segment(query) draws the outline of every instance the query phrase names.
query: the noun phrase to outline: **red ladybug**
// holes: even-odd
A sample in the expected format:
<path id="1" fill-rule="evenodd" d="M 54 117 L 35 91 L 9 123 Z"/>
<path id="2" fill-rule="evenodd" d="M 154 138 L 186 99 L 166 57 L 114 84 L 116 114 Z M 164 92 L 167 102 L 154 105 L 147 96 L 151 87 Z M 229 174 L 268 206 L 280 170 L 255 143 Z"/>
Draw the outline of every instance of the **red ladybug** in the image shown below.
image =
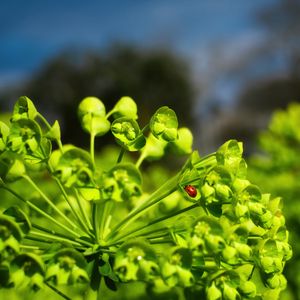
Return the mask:
<path id="1" fill-rule="evenodd" d="M 197 195 L 197 190 L 194 186 L 190 185 L 186 185 L 184 188 L 184 189 L 190 197 L 195 198 Z"/>

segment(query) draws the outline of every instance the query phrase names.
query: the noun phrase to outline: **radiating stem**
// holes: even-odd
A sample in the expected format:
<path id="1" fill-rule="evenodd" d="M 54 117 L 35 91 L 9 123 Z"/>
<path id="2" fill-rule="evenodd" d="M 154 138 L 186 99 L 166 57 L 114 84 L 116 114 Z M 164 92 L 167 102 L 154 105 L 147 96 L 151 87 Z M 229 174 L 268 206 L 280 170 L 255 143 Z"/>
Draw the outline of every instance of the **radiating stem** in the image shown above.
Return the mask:
<path id="1" fill-rule="evenodd" d="M 20 200 L 25 203 L 31 208 L 52 222 L 56 225 L 72 234 L 73 235 L 78 237 L 81 236 L 66 226 L 55 219 L 35 205 L 28 200 L 25 199 L 18 194 L 7 186 L 6 185 L 2 185 L 2 187 L 9 191 L 12 194 Z"/>
<path id="2" fill-rule="evenodd" d="M 121 241 L 122 239 L 127 238 L 133 234 L 144 229 L 149 228 L 149 227 L 158 223 L 166 220 L 178 215 L 182 213 L 183 213 L 200 206 L 198 205 L 200 204 L 196 203 L 192 205 L 175 212 L 172 213 L 152 221 L 148 223 L 137 228 L 135 228 L 128 232 L 120 236 L 116 235 L 116 238 L 113 240 L 111 241 L 114 242 Z"/>
<path id="3" fill-rule="evenodd" d="M 81 246 L 81 244 L 72 240 L 66 238 L 60 237 L 45 233 L 34 231 L 36 230 L 31 230 L 29 234 L 24 238 L 26 239 L 30 239 L 31 236 L 35 237 L 36 236 L 42 242 L 47 243 L 55 241 L 65 242 L 71 244 L 72 244 L 75 246 Z"/>
<path id="4" fill-rule="evenodd" d="M 112 200 L 107 200 L 109 201 L 105 201 L 103 205 L 103 211 L 101 217 L 99 233 L 100 235 L 100 239 L 103 240 L 105 239 L 106 233 L 108 229 L 111 218 L 111 216 L 110 214 L 114 204 L 114 201 Z"/>
<path id="5" fill-rule="evenodd" d="M 178 178 L 178 174 L 164 184 L 157 190 L 152 194 L 151 194 L 147 200 L 140 205 L 138 206 L 134 209 L 121 221 L 116 225 L 108 235 L 106 239 L 107 241 L 115 236 L 118 232 L 119 231 L 123 229 L 140 216 L 144 211 L 160 201 L 173 192 L 177 189 Z"/>
<path id="6" fill-rule="evenodd" d="M 95 135 L 96 134 L 90 133 L 90 153 L 93 164 L 95 164 L 94 150 L 95 146 L 94 148 L 95 139 Z M 92 118 L 91 123 L 93 120 Z"/>
<path id="7" fill-rule="evenodd" d="M 44 242 L 49 243 L 49 239 L 55 241 L 59 241 L 69 243 L 74 245 L 75 246 L 80 246 L 85 245 L 90 247 L 94 245 L 94 244 L 88 242 L 80 239 L 76 239 L 74 240 L 67 238 L 56 236 L 52 234 L 45 233 L 36 231 L 35 230 L 31 230 L 28 236 L 29 237 L 32 235 L 39 236 L 37 237 L 45 238 Z"/>
<path id="8" fill-rule="evenodd" d="M 72 204 L 69 199 L 69 197 L 60 181 L 59 180 L 58 178 L 54 177 L 64 197 L 64 198 L 68 204 L 70 208 L 73 215 L 77 221 L 80 228 L 83 232 L 88 233 L 90 232 L 85 232 L 84 228 L 85 229 L 83 221 L 77 210 L 76 210 Z"/>
<path id="9" fill-rule="evenodd" d="M 42 197 L 54 210 L 56 212 L 67 222 L 73 227 L 71 228 L 77 228 L 76 224 L 71 221 L 68 217 L 60 211 L 57 207 L 43 192 L 33 181 L 29 176 L 25 175 L 23 175 L 23 178 L 29 182 L 33 187 L 35 190 L 39 192 L 39 193 Z M 80 235 L 71 229 L 67 229 L 72 232 L 73 232 L 74 235 L 79 236 L 81 236 Z"/>
<path id="10" fill-rule="evenodd" d="M 93 227 L 95 235 L 95 239 L 98 244 L 100 240 L 99 227 L 99 209 L 100 203 L 97 203 L 93 202 L 92 207 L 92 215 Z"/>
<path id="11" fill-rule="evenodd" d="M 86 211 L 82 205 L 82 200 L 81 202 L 80 196 L 78 190 L 74 188 L 74 192 L 76 196 L 77 203 L 80 210 L 81 214 L 84 219 L 84 221 L 82 221 L 84 227 L 87 231 L 89 234 L 92 229 L 92 225 Z"/>

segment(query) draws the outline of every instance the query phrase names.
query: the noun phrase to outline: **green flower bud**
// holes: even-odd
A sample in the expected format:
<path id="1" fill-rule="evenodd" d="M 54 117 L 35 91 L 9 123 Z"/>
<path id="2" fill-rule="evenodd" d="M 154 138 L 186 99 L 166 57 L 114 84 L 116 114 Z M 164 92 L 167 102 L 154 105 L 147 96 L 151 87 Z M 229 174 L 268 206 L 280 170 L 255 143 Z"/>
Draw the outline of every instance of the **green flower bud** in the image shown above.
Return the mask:
<path id="1" fill-rule="evenodd" d="M 234 180 L 232 185 L 233 191 L 237 192 L 238 193 L 244 190 L 245 190 L 246 187 L 250 185 L 250 182 L 249 181 L 245 179 L 235 178 L 235 180 Z"/>
<path id="2" fill-rule="evenodd" d="M 267 278 L 266 282 L 268 286 L 272 289 L 276 289 L 278 288 L 282 289 L 282 290 L 286 288 L 287 282 L 285 277 L 281 274 L 275 274 Z"/>
<path id="3" fill-rule="evenodd" d="M 229 264 L 233 264 L 237 263 L 237 251 L 234 247 L 230 246 L 225 246 L 225 247 L 222 251 L 222 256 L 225 262 Z"/>
<path id="4" fill-rule="evenodd" d="M 126 97 L 122 97 L 116 104 L 113 109 L 114 115 L 115 118 L 126 117 L 136 120 L 138 118 L 137 113 L 137 106 L 135 102 L 132 98 L 125 96 Z"/>
<path id="5" fill-rule="evenodd" d="M 223 299 L 226 300 L 235 300 L 240 299 L 240 296 L 236 288 L 231 287 L 231 286 L 226 283 L 224 283 L 223 292 L 222 290 L 223 295 Z"/>
<path id="6" fill-rule="evenodd" d="M 229 202 L 231 198 L 233 193 L 232 192 L 229 186 L 228 186 L 224 184 L 217 184 L 213 187 L 215 187 L 216 197 L 220 199 L 220 200 L 225 202 Z"/>
<path id="7" fill-rule="evenodd" d="M 273 217 L 272 213 L 268 210 L 260 217 L 260 222 L 262 227 L 264 228 L 268 228 L 269 230 L 273 224 Z"/>
<path id="8" fill-rule="evenodd" d="M 246 244 L 237 242 L 234 242 L 234 246 L 238 253 L 241 258 L 247 261 L 248 260 L 251 258 L 252 254 L 252 250 L 250 246 Z"/>
<path id="9" fill-rule="evenodd" d="M 138 276 L 139 280 L 151 281 L 156 277 L 159 275 L 159 268 L 156 262 L 150 261 L 144 260 L 146 259 L 142 259 L 140 260 L 139 261 L 139 269 L 137 273 L 137 278 Z"/>
<path id="10" fill-rule="evenodd" d="M 70 284 L 87 283 L 89 282 L 89 278 L 87 272 L 83 269 L 76 266 L 72 268 L 70 275 L 68 279 L 68 284 Z"/>
<path id="11" fill-rule="evenodd" d="M 221 300 L 222 298 L 222 294 L 220 290 L 220 289 L 217 288 L 214 282 L 213 282 L 210 287 L 208 287 L 206 292 L 207 298 L 207 300 Z"/>
<path id="12" fill-rule="evenodd" d="M 31 278 L 30 285 L 31 289 L 36 292 L 37 291 L 43 288 L 44 286 L 44 277 L 43 275 L 39 273 L 35 273 Z"/>
<path id="13" fill-rule="evenodd" d="M 200 190 L 201 190 L 201 194 L 204 199 L 214 198 L 215 193 L 215 189 L 207 183 L 204 183 Z"/>
<path id="14" fill-rule="evenodd" d="M 243 296 L 247 298 L 254 298 L 256 295 L 256 286 L 254 282 L 250 281 L 244 281 L 239 287 L 238 289 L 242 295 Z"/>
<path id="15" fill-rule="evenodd" d="M 223 237 L 216 235 L 210 234 L 206 236 L 205 235 L 205 239 L 206 245 L 211 251 L 215 253 L 219 252 L 223 249 L 225 248 L 225 241 L 223 238 Z"/>
<path id="16" fill-rule="evenodd" d="M 255 214 L 256 215 L 261 216 L 266 212 L 266 208 L 263 204 L 256 202 L 248 202 L 248 207 L 250 211 L 251 214 Z"/>
<path id="17" fill-rule="evenodd" d="M 262 256 L 260 260 L 262 268 L 266 274 L 281 272 L 279 273 L 281 273 L 283 269 L 283 263 L 281 258 L 279 256 L 278 258 L 276 257 L 264 256 L 263 258 Z"/>
<path id="18" fill-rule="evenodd" d="M 249 213 L 249 211 L 248 206 L 240 204 L 241 203 L 237 203 L 234 207 L 234 211 L 237 218 L 247 217 Z"/>
<path id="19" fill-rule="evenodd" d="M 190 270 L 189 270 L 182 268 L 178 267 L 177 270 L 178 281 L 178 285 L 182 287 L 189 287 L 193 285 L 195 281 L 194 277 Z"/>

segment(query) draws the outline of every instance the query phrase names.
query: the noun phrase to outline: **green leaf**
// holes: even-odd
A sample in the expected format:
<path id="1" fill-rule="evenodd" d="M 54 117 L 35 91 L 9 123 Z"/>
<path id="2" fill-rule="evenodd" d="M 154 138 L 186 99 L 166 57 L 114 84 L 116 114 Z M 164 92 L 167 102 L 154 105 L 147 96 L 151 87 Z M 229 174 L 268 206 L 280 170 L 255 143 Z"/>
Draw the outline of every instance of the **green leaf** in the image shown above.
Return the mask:
<path id="1" fill-rule="evenodd" d="M 168 142 L 173 141 L 178 138 L 178 131 L 177 133 L 178 123 L 176 114 L 173 110 L 166 106 L 162 106 L 164 107 L 159 108 L 152 117 L 150 121 L 150 129 L 152 134 L 157 138 Z"/>

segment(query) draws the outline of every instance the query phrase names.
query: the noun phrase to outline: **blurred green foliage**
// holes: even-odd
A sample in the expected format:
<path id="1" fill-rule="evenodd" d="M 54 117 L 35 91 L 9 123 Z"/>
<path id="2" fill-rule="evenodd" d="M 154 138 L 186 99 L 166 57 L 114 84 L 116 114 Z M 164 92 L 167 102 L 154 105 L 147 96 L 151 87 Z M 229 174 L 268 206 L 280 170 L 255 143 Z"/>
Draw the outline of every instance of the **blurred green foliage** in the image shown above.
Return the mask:
<path id="1" fill-rule="evenodd" d="M 293 248 L 293 258 L 287 265 L 285 272 L 288 281 L 288 285 L 290 292 L 288 299 L 300 299 L 300 107 L 298 103 L 290 103 L 287 108 L 276 111 L 273 115 L 267 130 L 260 134 L 259 139 L 260 153 L 252 156 L 249 160 L 249 168 L 248 173 L 253 182 L 263 187 L 264 191 L 268 191 L 277 196 L 283 197 L 283 210 L 286 217 L 287 228 L 290 232 L 290 242 Z"/>

